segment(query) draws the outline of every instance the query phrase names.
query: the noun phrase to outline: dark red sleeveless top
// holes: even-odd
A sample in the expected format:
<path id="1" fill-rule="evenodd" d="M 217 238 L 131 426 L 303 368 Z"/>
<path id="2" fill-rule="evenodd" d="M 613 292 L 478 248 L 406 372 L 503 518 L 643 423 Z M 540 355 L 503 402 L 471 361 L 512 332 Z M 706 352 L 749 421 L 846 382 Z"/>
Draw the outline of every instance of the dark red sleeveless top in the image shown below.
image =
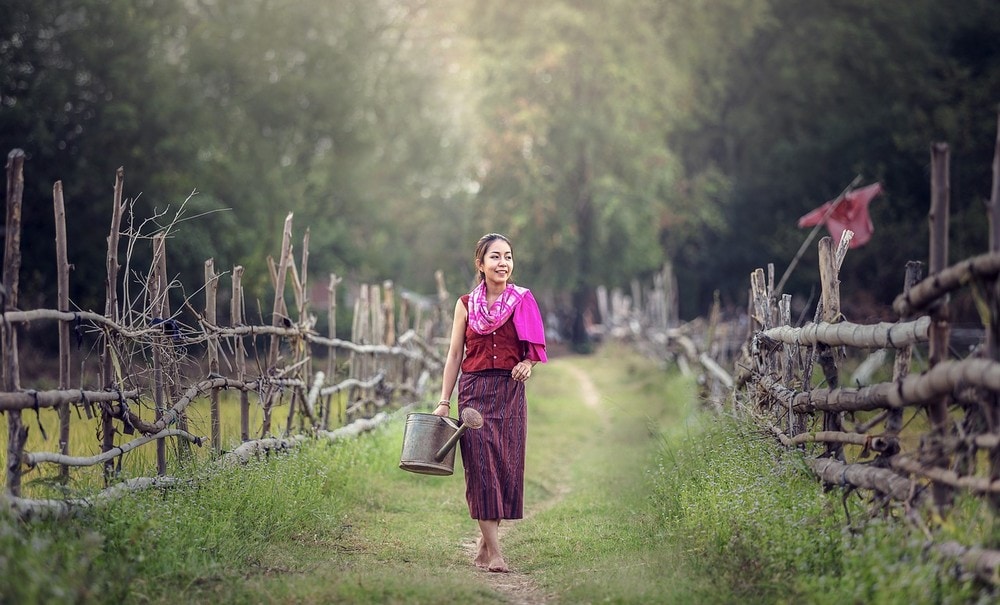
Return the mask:
<path id="1" fill-rule="evenodd" d="M 493 332 L 488 334 L 479 334 L 467 326 L 465 333 L 465 355 L 461 367 L 462 372 L 466 373 L 489 370 L 512 370 L 517 363 L 524 359 L 525 351 L 525 343 L 519 339 L 511 317 Z M 467 310 L 469 296 L 465 295 L 461 299 Z"/>

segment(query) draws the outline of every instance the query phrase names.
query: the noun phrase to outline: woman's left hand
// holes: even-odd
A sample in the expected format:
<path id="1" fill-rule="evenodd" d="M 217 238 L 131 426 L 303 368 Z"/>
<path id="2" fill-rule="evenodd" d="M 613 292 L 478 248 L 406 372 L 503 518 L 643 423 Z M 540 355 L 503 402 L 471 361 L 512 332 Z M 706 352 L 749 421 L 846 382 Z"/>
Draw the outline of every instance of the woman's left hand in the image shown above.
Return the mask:
<path id="1" fill-rule="evenodd" d="M 526 361 L 522 361 L 515 365 L 512 371 L 512 378 L 521 382 L 526 382 L 531 375 L 532 368 L 532 364 Z"/>

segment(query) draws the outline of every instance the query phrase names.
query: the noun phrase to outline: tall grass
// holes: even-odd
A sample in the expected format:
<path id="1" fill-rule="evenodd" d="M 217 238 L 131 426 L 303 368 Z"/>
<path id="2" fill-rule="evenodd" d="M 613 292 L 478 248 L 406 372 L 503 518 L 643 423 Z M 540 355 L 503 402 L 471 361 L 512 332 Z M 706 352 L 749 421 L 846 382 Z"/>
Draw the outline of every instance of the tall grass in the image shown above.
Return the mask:
<path id="1" fill-rule="evenodd" d="M 671 541 L 684 545 L 685 560 L 697 573 L 717 577 L 720 587 L 728 587 L 719 602 L 772 603 L 994 603 L 996 592 L 956 573 L 955 564 L 940 560 L 930 550 L 924 533 L 905 521 L 898 506 L 870 519 L 873 502 L 837 488 L 826 491 L 806 468 L 797 453 L 780 450 L 771 438 L 721 417 L 703 417 L 683 441 L 665 441 L 654 490 L 659 518 Z M 939 539 L 957 538 L 968 544 L 982 543 L 983 535 L 977 531 L 993 524 L 993 516 L 972 498 L 962 498 L 947 524 L 931 524 Z"/>

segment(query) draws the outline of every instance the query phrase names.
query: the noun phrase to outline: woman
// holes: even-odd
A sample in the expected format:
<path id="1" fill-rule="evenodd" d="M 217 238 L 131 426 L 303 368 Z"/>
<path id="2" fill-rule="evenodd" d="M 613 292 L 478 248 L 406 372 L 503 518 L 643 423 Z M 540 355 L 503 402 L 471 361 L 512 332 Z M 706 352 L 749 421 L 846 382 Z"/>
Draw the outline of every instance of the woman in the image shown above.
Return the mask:
<path id="1" fill-rule="evenodd" d="M 522 519 L 524 466 L 527 423 L 525 385 L 536 363 L 547 361 L 543 326 L 538 306 L 531 292 L 510 282 L 515 264 L 510 241 L 503 235 L 493 233 L 482 236 L 476 247 L 475 264 L 479 277 L 478 284 L 456 302 L 449 349 L 444 368 L 440 401 L 433 414 L 449 416 L 452 391 L 458 382 L 458 413 L 468 406 L 483 414 L 483 428 L 465 432 L 459 442 L 465 472 L 466 496 L 471 517 L 477 520 L 481 534 L 474 562 L 477 567 L 493 572 L 510 571 L 501 552 L 498 534 L 501 519 Z"/>

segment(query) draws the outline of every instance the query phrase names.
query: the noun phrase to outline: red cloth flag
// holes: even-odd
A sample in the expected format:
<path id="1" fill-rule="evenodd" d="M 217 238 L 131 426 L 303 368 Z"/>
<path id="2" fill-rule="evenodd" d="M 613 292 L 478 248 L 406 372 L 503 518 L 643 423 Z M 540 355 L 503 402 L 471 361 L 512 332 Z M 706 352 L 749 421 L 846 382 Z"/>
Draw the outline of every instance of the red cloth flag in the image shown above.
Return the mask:
<path id="1" fill-rule="evenodd" d="M 845 230 L 850 230 L 855 233 L 849 244 L 850 248 L 860 247 L 869 241 L 874 230 L 869 214 L 868 207 L 871 200 L 883 190 L 879 182 L 871 185 L 851 191 L 830 211 L 836 200 L 831 200 L 801 217 L 798 221 L 799 228 L 813 226 L 824 223 L 838 246 Z"/>

